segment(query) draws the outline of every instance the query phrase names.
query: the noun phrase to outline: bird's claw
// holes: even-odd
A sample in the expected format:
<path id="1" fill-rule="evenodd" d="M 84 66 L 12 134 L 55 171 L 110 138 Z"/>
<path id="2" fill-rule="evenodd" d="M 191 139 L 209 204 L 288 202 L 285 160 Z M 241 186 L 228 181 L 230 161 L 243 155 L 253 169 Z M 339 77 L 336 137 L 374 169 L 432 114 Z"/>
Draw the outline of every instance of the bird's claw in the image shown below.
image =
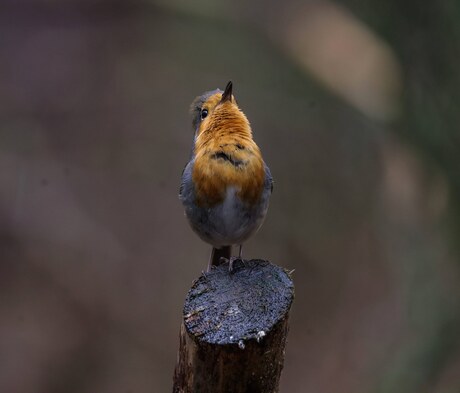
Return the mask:
<path id="1" fill-rule="evenodd" d="M 220 260 L 223 264 L 224 263 L 228 262 L 229 266 L 229 270 L 230 274 L 233 270 L 233 265 L 235 261 L 241 261 L 244 265 L 244 260 L 239 256 L 233 256 L 229 258 L 221 257 Z"/>

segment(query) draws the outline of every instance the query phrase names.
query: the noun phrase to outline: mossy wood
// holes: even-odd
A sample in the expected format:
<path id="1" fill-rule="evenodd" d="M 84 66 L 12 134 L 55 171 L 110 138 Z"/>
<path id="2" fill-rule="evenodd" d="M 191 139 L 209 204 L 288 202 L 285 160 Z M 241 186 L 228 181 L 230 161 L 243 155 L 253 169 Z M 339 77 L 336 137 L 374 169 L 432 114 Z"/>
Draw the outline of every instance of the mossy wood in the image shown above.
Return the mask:
<path id="1" fill-rule="evenodd" d="M 193 284 L 187 296 L 184 307 L 183 321 L 180 332 L 180 347 L 174 375 L 173 393 L 277 393 L 284 360 L 284 354 L 288 328 L 288 317 L 294 294 L 294 287 L 290 275 L 283 269 L 266 261 L 258 260 L 236 261 L 232 272 L 228 272 L 228 263 L 213 268 L 211 272 L 202 274 Z"/>

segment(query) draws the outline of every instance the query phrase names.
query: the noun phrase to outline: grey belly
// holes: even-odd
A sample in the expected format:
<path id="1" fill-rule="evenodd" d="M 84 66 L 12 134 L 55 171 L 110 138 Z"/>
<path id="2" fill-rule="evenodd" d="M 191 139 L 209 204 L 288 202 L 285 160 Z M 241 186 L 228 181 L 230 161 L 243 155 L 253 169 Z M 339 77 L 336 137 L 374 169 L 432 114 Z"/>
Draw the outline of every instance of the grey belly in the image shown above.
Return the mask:
<path id="1" fill-rule="evenodd" d="M 254 206 L 250 206 L 240 200 L 237 196 L 234 188 L 229 188 L 224 202 L 211 208 L 202 208 L 194 206 L 186 206 L 186 215 L 193 229 L 200 237 L 204 241 L 216 247 L 228 245 L 242 244 L 257 232 L 264 220 L 268 207 L 268 196 L 262 195 L 260 202 Z"/>

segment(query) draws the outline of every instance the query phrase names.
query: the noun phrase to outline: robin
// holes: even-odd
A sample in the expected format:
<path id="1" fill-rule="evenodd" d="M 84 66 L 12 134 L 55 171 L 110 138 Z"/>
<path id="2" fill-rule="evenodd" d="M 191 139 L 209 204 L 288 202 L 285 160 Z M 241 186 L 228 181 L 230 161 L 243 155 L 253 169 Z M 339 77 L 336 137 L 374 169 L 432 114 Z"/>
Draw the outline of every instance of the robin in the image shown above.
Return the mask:
<path id="1" fill-rule="evenodd" d="M 269 168 L 264 162 L 259 148 L 253 139 L 252 132 L 248 119 L 238 106 L 232 92 L 231 80 L 223 91 L 219 89 L 207 92 L 195 99 L 191 106 L 192 122 L 195 133 L 191 158 L 183 171 L 179 197 L 185 208 L 185 213 L 193 230 L 204 241 L 213 246 L 208 265 L 208 273 L 212 266 L 221 264 L 223 260 L 228 260 L 231 272 L 234 261 L 242 259 L 242 245 L 259 230 L 264 220 L 269 206 L 269 199 L 273 189 L 273 181 Z M 240 246 L 238 257 L 233 257 L 231 252 L 234 245 Z"/>

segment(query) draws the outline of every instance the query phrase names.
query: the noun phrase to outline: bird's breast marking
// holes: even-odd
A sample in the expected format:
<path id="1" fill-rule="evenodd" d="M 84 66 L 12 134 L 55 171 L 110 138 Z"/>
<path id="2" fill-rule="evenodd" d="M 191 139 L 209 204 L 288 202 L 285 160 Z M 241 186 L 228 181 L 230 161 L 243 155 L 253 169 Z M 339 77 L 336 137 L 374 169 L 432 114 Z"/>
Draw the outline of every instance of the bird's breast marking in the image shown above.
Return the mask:
<path id="1" fill-rule="evenodd" d="M 243 160 L 237 159 L 226 153 L 222 151 L 220 151 L 211 155 L 211 158 L 215 160 L 222 160 L 228 162 L 237 168 L 248 164 L 248 160 Z"/>

